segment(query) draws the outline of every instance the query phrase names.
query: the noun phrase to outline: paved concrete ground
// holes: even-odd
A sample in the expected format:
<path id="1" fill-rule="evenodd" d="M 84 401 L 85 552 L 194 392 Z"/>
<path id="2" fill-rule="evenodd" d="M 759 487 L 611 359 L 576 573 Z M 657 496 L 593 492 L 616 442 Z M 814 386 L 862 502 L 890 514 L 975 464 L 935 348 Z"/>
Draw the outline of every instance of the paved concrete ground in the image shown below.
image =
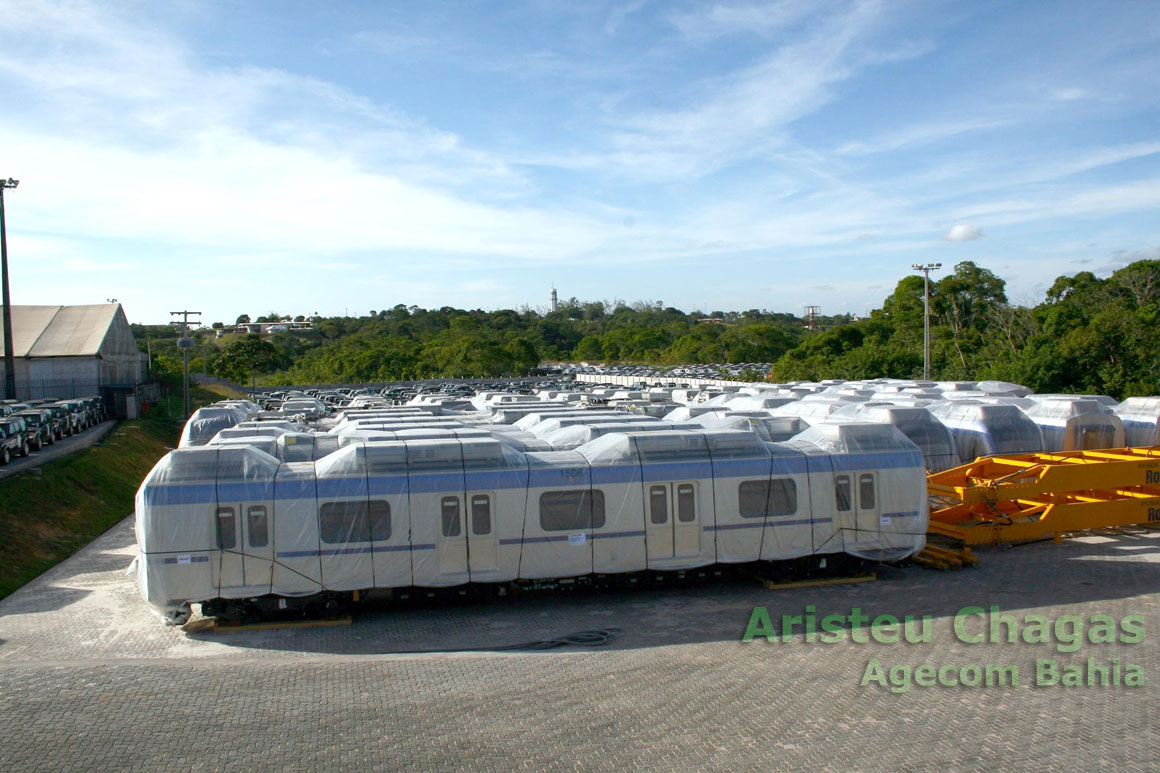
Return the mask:
<path id="1" fill-rule="evenodd" d="M 0 480 L 10 477 L 40 466 L 51 460 L 65 456 L 81 449 L 93 446 L 105 438 L 117 425 L 117 421 L 109 420 L 74 435 L 61 438 L 51 445 L 46 445 L 40 450 L 31 452 L 28 457 L 12 459 L 9 464 L 0 468 Z"/>
<path id="2" fill-rule="evenodd" d="M 350 627 L 197 635 L 165 627 L 145 609 L 125 568 L 133 555 L 131 523 L 124 522 L 70 560 L 0 603 L 0 770 L 136 770 L 465 768 L 483 770 L 537 769 L 1020 770 L 1152 770 L 1160 757 L 1160 733 L 1155 722 L 1160 584 L 1160 532 L 1115 533 L 1067 543 L 984 552 L 978 569 L 945 574 L 918 569 L 889 570 L 874 584 L 778 591 L 737 583 L 621 594 L 524 597 L 499 603 L 363 612 Z M 953 614 L 963 606 L 995 604 L 1017 616 L 1144 615 L 1146 638 L 1139 644 L 1086 644 L 1070 655 L 1049 644 L 963 643 L 953 634 Z M 755 605 L 766 605 L 771 615 L 833 612 L 931 616 L 931 644 L 877 643 L 739 643 Z M 859 686 L 872 657 L 890 666 L 1015 665 L 1021 669 L 1018 687 L 916 687 L 899 695 L 875 684 Z M 1145 683 L 1140 687 L 1034 686 L 1035 659 L 1087 663 L 1141 666 Z M 624 632 L 605 649 L 519 653 L 457 652 L 610 627 Z"/>

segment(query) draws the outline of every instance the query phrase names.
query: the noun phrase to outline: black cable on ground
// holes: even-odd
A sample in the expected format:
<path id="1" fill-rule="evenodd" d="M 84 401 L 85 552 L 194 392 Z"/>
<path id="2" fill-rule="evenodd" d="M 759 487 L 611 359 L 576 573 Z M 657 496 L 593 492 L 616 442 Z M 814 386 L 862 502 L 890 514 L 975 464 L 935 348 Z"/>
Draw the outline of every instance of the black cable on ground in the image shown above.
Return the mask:
<path id="1" fill-rule="evenodd" d="M 618 627 L 579 632 L 556 638 L 532 641 L 517 644 L 489 647 L 418 650 L 404 650 L 384 652 L 379 654 L 403 655 L 410 654 L 431 654 L 477 652 L 530 651 L 542 651 L 571 646 L 580 647 L 600 647 L 608 645 L 622 632 Z"/>

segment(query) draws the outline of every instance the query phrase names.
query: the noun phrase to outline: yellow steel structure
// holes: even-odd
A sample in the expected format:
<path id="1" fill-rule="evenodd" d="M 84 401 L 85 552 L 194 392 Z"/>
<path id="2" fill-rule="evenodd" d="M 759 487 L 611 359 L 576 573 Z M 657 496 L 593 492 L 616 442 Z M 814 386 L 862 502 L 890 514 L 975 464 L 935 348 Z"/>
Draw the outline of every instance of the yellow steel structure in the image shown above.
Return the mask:
<path id="1" fill-rule="evenodd" d="M 927 476 L 931 503 L 929 533 L 962 541 L 967 545 L 1011 543 L 1053 537 L 1058 543 L 1063 533 L 1118 526 L 1145 524 L 1160 525 L 1160 447 L 1148 447 L 1015 455 L 980 458 L 971 463 Z"/>

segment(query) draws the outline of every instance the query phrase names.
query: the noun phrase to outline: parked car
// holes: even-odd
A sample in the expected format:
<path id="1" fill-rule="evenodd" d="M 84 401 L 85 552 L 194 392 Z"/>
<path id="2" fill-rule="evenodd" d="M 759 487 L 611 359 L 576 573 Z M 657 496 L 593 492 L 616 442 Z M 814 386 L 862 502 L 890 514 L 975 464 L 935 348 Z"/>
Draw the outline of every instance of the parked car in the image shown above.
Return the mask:
<path id="1" fill-rule="evenodd" d="M 26 436 L 27 429 L 24 419 L 13 414 L 0 420 L 0 462 L 7 464 L 11 458 L 19 456 L 26 456 L 30 453 Z"/>
<path id="2" fill-rule="evenodd" d="M 68 409 L 64 406 L 54 403 L 46 405 L 43 405 L 41 409 L 49 411 L 52 415 L 54 420 L 54 426 L 57 440 L 61 439 L 66 436 L 73 434 L 72 425 Z"/>
<path id="3" fill-rule="evenodd" d="M 79 400 L 85 405 L 87 412 L 90 426 L 94 426 L 105 420 L 102 398 L 95 396 L 88 396 Z"/>
<path id="4" fill-rule="evenodd" d="M 39 451 L 46 445 L 55 444 L 55 434 L 53 424 L 54 420 L 51 412 L 44 409 L 31 408 L 13 414 L 24 419 L 28 430 L 28 444 L 30 449 Z"/>
<path id="5" fill-rule="evenodd" d="M 64 400 L 56 402 L 56 405 L 63 407 L 69 412 L 69 425 L 71 430 L 70 434 L 76 433 L 82 431 L 88 427 L 86 412 L 84 407 L 80 401 L 76 400 Z"/>

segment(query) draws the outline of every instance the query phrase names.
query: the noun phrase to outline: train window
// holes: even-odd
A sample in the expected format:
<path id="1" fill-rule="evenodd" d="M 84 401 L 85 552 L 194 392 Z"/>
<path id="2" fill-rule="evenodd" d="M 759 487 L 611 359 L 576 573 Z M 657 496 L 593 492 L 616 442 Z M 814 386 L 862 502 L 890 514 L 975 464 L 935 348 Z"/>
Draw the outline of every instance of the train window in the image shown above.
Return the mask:
<path id="1" fill-rule="evenodd" d="M 368 510 L 369 534 L 371 541 L 385 541 L 390 539 L 391 533 L 391 509 L 389 503 L 385 500 L 370 500 Z"/>
<path id="2" fill-rule="evenodd" d="M 605 523 L 605 506 L 604 495 L 602 491 L 596 489 L 548 492 L 540 495 L 540 520 L 541 528 L 546 531 L 570 531 L 602 528 Z"/>
<path id="3" fill-rule="evenodd" d="M 267 510 L 265 506 L 252 506 L 247 509 L 247 529 L 249 546 L 255 548 L 267 547 L 268 543 L 268 527 Z"/>
<path id="4" fill-rule="evenodd" d="M 794 480 L 786 478 L 787 479 L 775 479 L 771 481 L 770 498 L 770 513 L 774 516 L 792 515 L 797 511 L 797 499 L 796 484 Z"/>
<path id="5" fill-rule="evenodd" d="M 471 500 L 471 511 L 472 535 L 487 535 L 491 533 L 491 504 L 489 495 L 474 495 Z"/>
<path id="6" fill-rule="evenodd" d="M 678 521 L 685 523 L 689 523 L 695 521 L 696 517 L 695 502 L 695 490 L 693 484 L 679 484 L 677 487 L 677 513 Z"/>
<path id="7" fill-rule="evenodd" d="M 650 489 L 650 500 L 649 504 L 650 522 L 655 525 L 668 523 L 668 515 L 667 486 L 652 486 Z"/>
<path id="8" fill-rule="evenodd" d="M 740 515 L 745 518 L 761 518 L 766 516 L 769 493 L 769 481 L 761 481 L 745 481 L 740 484 L 738 494 Z"/>
<path id="9" fill-rule="evenodd" d="M 870 510 L 875 508 L 875 494 L 874 477 L 870 474 L 862 474 L 859 479 L 859 505 L 862 510 Z"/>
<path id="10" fill-rule="evenodd" d="M 442 535 L 445 537 L 456 537 L 461 536 L 460 501 L 458 496 L 447 496 L 441 498 L 442 525 Z"/>
<path id="11" fill-rule="evenodd" d="M 323 542 L 330 544 L 369 541 L 369 535 L 367 528 L 367 502 L 363 501 L 345 501 L 324 503 L 320 508 L 320 537 Z"/>
<path id="12" fill-rule="evenodd" d="M 234 508 L 230 507 L 219 507 L 216 512 L 217 532 L 218 549 L 231 550 L 236 547 L 236 521 Z"/>
<path id="13" fill-rule="evenodd" d="M 837 509 L 839 511 L 849 511 L 851 508 L 851 481 L 849 475 L 840 475 L 835 478 L 835 494 Z"/>

